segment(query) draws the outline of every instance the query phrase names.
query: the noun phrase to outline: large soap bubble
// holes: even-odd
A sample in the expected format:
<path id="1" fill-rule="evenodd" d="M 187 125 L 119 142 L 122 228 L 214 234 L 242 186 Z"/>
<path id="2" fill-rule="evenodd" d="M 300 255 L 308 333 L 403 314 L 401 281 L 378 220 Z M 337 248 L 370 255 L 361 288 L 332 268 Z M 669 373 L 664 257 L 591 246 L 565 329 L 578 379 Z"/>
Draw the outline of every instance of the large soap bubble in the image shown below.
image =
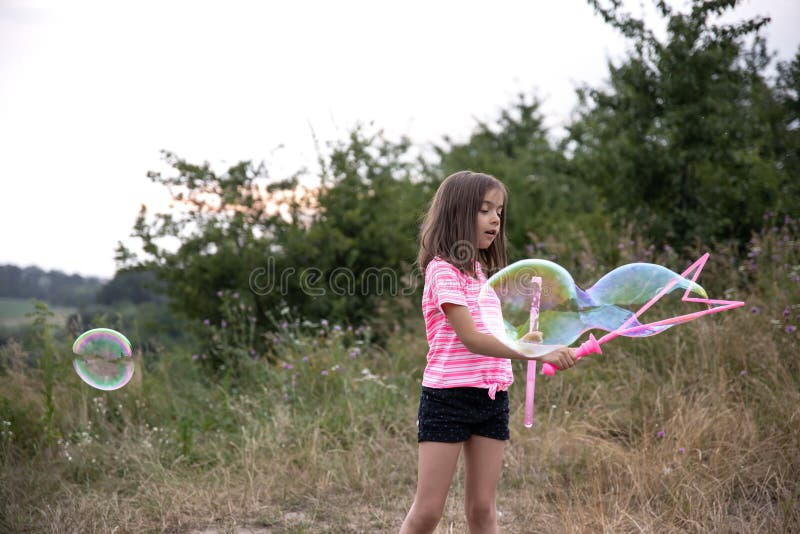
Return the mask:
<path id="1" fill-rule="evenodd" d="M 572 345 L 584 332 L 596 329 L 610 332 L 625 327 L 617 334 L 632 337 L 652 336 L 669 328 L 672 324 L 642 324 L 634 314 L 661 292 L 666 296 L 675 292 L 673 301 L 680 302 L 680 296 L 688 292 L 707 298 L 706 291 L 698 284 L 662 266 L 646 263 L 627 264 L 611 271 L 585 291 L 576 285 L 570 273 L 558 264 L 543 259 L 530 259 L 516 262 L 493 275 L 481 289 L 479 303 L 483 320 L 491 334 L 512 349 L 528 357 L 537 358 L 560 347 Z M 658 298 L 660 307 L 670 306 L 669 299 Z M 523 340 L 532 331 L 541 333 Z M 532 307 L 538 295 L 538 311 Z M 531 337 L 537 341 L 528 342 Z"/>
<path id="2" fill-rule="evenodd" d="M 73 362 L 73 367 L 82 380 L 91 386 L 103 390 L 116 390 L 127 384 L 133 376 L 134 370 L 131 345 L 128 339 L 120 333 L 114 330 L 103 328 L 96 328 L 88 331 L 80 335 L 73 344 L 73 351 L 75 355 Z"/>
<path id="3" fill-rule="evenodd" d="M 575 341 L 584 332 L 595 329 L 607 331 L 598 341 L 591 332 L 575 352 L 575 358 L 602 352 L 601 345 L 619 336 L 638 337 L 655 335 L 674 325 L 684 323 L 703 316 L 741 307 L 744 302 L 708 298 L 705 290 L 695 282 L 709 257 L 707 252 L 680 274 L 655 264 L 635 263 L 622 266 L 605 275 L 593 286 L 585 291 L 577 286 L 569 273 L 559 265 L 545 260 L 524 260 L 511 265 L 492 276 L 482 288 L 479 297 L 482 318 L 487 327 L 496 338 L 519 353 L 529 357 L 526 387 L 525 427 L 533 425 L 533 403 L 537 358 Z M 556 366 L 543 362 L 542 373 L 551 376 L 556 372 Z M 686 304 L 703 305 L 704 309 L 686 312 Z M 655 304 L 658 308 L 658 317 L 649 311 Z M 646 312 L 649 322 L 639 322 Z M 691 297 L 692 292 L 701 297 Z M 678 300 L 677 291 L 682 293 Z"/>

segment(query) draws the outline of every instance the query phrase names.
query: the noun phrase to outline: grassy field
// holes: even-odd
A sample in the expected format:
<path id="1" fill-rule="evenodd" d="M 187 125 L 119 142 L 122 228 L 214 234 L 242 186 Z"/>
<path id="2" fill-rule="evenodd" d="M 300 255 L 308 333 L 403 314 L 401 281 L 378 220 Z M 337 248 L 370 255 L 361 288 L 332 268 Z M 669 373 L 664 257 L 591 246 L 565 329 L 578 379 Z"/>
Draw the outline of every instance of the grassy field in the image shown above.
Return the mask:
<path id="1" fill-rule="evenodd" d="M 31 299 L 0 297 L 0 327 L 11 328 L 31 324 L 33 319 L 27 315 L 35 310 Z M 54 306 L 49 309 L 55 314 L 51 322 L 58 325 L 63 325 L 69 315 L 75 312 L 75 308 Z"/>
<path id="2" fill-rule="evenodd" d="M 45 405 L 46 374 L 25 365 L 31 350 L 10 342 L 0 350 L 0 532 L 395 532 L 412 500 L 416 479 L 416 408 L 427 345 L 421 328 L 397 332 L 382 349 L 343 329 L 315 324 L 282 331 L 272 354 L 242 359 L 239 378 L 213 381 L 203 370 L 203 356 L 191 350 L 137 353 L 137 370 L 131 383 L 119 390 L 105 393 L 85 386 L 70 369 L 69 339 L 57 339 L 56 371 L 51 385 L 55 411 L 48 427 Z M 536 422 L 532 430 L 522 427 L 523 366 L 514 367 L 518 382 L 511 388 L 512 428 L 498 500 L 499 521 L 503 532 L 800 532 L 800 340 L 795 326 L 800 320 L 800 249 L 795 236 L 787 250 L 757 258 L 744 283 L 735 282 L 744 273 L 733 260 L 720 258 L 706 269 L 729 297 L 747 301 L 747 307 L 677 327 L 653 338 L 618 340 L 571 371 L 537 382 Z M 467 531 L 463 511 L 463 471 L 459 470 L 438 533 Z M 757 245 L 769 251 L 768 235 Z"/>

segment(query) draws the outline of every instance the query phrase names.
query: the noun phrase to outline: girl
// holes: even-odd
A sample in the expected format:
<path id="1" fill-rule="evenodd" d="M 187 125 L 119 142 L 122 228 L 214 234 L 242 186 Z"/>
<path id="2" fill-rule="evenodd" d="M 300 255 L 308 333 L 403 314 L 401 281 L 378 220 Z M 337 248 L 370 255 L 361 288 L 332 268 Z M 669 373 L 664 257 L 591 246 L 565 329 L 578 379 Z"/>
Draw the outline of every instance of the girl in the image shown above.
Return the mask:
<path id="1" fill-rule="evenodd" d="M 465 512 L 471 533 L 497 533 L 495 498 L 502 466 L 505 443 L 509 438 L 507 389 L 513 381 L 510 359 L 526 359 L 490 335 L 483 324 L 477 304 L 478 293 L 486 278 L 483 271 L 492 274 L 506 265 L 505 234 L 506 189 L 500 181 L 486 174 L 463 171 L 447 177 L 437 191 L 422 226 L 418 262 L 425 275 L 422 306 L 429 346 L 418 415 L 418 484 L 413 504 L 401 528 L 401 534 L 431 532 L 436 528 L 441 516 L 460 452 L 465 451 Z M 565 370 L 575 364 L 574 350 L 564 347 L 542 357 L 543 361 Z"/>

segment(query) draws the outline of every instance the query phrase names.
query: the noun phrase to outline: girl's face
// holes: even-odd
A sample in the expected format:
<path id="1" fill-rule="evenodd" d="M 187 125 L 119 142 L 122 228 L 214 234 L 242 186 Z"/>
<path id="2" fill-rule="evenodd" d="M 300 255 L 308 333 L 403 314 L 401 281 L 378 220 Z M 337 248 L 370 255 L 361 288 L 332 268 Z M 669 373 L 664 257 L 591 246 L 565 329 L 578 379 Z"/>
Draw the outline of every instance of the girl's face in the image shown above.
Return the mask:
<path id="1" fill-rule="evenodd" d="M 478 249 L 487 249 L 499 235 L 501 219 L 504 207 L 504 196 L 502 190 L 495 188 L 488 190 L 484 196 L 477 217 L 477 231 Z"/>

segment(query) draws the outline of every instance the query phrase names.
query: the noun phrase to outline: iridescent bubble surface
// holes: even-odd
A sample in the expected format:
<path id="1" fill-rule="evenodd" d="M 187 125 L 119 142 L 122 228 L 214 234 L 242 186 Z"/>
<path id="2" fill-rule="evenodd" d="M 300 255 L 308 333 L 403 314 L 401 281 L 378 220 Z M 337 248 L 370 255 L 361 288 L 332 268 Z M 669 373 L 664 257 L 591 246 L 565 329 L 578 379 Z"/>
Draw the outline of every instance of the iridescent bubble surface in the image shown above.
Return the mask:
<path id="1" fill-rule="evenodd" d="M 658 309 L 669 308 L 671 300 L 678 303 L 686 290 L 706 298 L 706 291 L 699 285 L 662 266 L 646 263 L 632 263 L 614 269 L 585 291 L 576 285 L 570 273 L 556 263 L 539 259 L 528 259 L 511 264 L 491 277 L 481 289 L 479 300 L 483 322 L 494 336 L 509 347 L 527 356 L 534 358 L 550 352 L 560 346 L 569 346 L 588 330 L 614 331 L 625 324 L 624 336 L 641 337 L 653 335 L 663 331 L 672 325 L 643 326 L 641 320 L 644 316 L 633 318 L 634 312 L 667 287 L 664 297 L 658 300 Z M 531 330 L 531 305 L 534 277 L 541 277 L 541 290 L 538 314 L 538 329 L 543 335 L 540 343 L 523 342 L 522 338 Z M 655 307 L 646 312 L 648 318 L 658 318 L 658 311 Z"/>
<path id="2" fill-rule="evenodd" d="M 111 329 L 97 328 L 88 331 L 80 335 L 73 344 L 73 351 L 75 355 L 73 366 L 80 378 L 92 387 L 103 390 L 116 390 L 127 384 L 133 376 L 134 368 L 131 345 L 129 341 L 123 334 Z"/>

